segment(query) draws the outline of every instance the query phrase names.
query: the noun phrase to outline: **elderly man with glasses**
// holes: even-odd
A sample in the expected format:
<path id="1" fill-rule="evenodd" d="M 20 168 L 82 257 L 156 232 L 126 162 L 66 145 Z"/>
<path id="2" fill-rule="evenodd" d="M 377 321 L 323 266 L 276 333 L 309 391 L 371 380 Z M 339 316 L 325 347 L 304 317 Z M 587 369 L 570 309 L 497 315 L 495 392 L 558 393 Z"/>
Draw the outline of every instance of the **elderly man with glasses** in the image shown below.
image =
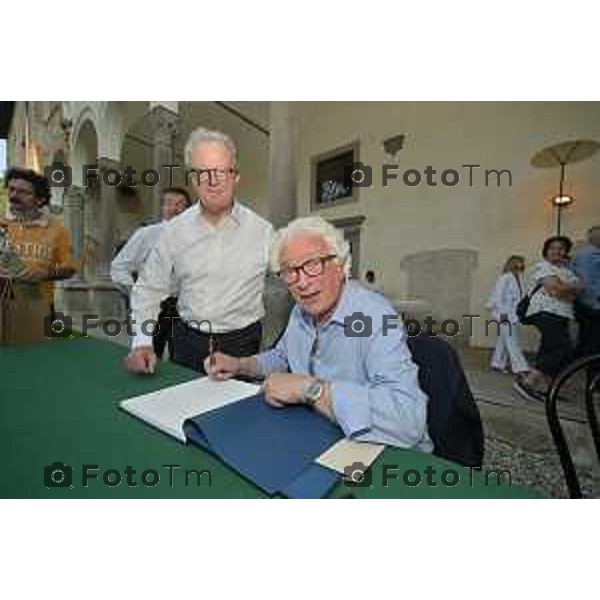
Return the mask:
<path id="1" fill-rule="evenodd" d="M 307 217 L 295 220 L 277 234 L 271 253 L 271 267 L 282 277 L 296 303 L 284 335 L 274 349 L 249 357 L 238 358 L 219 353 L 205 363 L 206 372 L 215 380 L 238 376 L 264 378 L 263 389 L 267 403 L 278 408 L 299 404 L 305 404 L 337 423 L 348 437 L 361 441 L 368 441 L 431 452 L 433 447 L 427 431 L 427 397 L 419 387 L 417 372 L 401 329 L 394 329 L 386 333 L 383 328 L 384 316 L 395 312 L 383 296 L 347 280 L 349 264 L 349 246 L 340 231 L 319 217 Z"/>
<path id="2" fill-rule="evenodd" d="M 152 326 L 156 321 L 161 301 L 174 292 L 178 297 L 177 310 L 180 317 L 172 323 L 173 361 L 203 373 L 203 360 L 217 348 L 238 357 L 254 355 L 259 350 L 261 338 L 261 320 L 264 315 L 263 294 L 268 263 L 268 251 L 274 230 L 271 224 L 238 201 L 235 196 L 240 177 L 238 170 L 236 149 L 230 137 L 220 132 L 200 128 L 191 134 L 185 150 L 187 164 L 194 169 L 188 173 L 199 201 L 166 224 L 145 263 L 131 294 L 132 318 L 135 327 L 131 351 L 125 361 L 127 370 L 137 373 L 154 373 L 157 358 L 152 346 Z"/>

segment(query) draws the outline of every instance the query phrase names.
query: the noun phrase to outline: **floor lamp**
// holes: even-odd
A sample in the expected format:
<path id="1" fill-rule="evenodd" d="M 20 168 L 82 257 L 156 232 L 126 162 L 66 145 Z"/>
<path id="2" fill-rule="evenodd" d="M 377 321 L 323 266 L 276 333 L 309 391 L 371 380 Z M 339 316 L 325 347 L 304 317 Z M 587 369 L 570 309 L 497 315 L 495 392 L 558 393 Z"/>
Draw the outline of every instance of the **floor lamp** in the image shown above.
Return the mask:
<path id="1" fill-rule="evenodd" d="M 566 165 L 581 161 L 587 159 L 600 150 L 600 143 L 592 140 L 585 140 L 581 139 L 561 143 L 546 147 L 538 152 L 532 157 L 531 162 L 532 166 L 539 168 L 549 168 L 560 167 L 560 176 L 558 194 L 552 198 L 552 202 L 556 209 L 556 234 L 561 236 L 562 226 L 562 211 L 575 201 L 571 195 L 565 193 L 565 171 Z"/>

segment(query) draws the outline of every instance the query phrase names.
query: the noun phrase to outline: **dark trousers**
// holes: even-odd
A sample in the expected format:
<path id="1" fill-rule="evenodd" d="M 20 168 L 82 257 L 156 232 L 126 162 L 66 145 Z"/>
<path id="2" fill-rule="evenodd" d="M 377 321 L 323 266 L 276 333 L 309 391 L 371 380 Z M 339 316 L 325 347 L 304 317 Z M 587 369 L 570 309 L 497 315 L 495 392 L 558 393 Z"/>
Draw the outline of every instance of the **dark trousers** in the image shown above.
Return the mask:
<path id="1" fill-rule="evenodd" d="M 167 297 L 161 304 L 160 311 L 157 319 L 159 328 L 153 337 L 153 347 L 156 355 L 160 360 L 163 356 L 165 347 L 168 344 L 169 356 L 173 356 L 173 344 L 172 340 L 173 334 L 173 324 L 178 317 L 177 306 L 177 297 Z"/>
<path id="2" fill-rule="evenodd" d="M 574 352 L 569 330 L 569 319 L 547 312 L 541 312 L 531 316 L 530 321 L 541 333 L 541 340 L 536 359 L 536 368 L 549 377 L 553 377 L 559 373 L 563 368 L 567 366 L 574 356 Z"/>
<path id="3" fill-rule="evenodd" d="M 600 310 L 594 310 L 580 303 L 576 303 L 576 317 L 579 325 L 578 340 L 576 351 L 578 357 L 582 357 L 600 353 Z M 588 382 L 597 375 L 600 370 L 598 367 L 590 368 L 587 370 Z"/>
<path id="4" fill-rule="evenodd" d="M 173 350 L 171 359 L 175 362 L 204 374 L 204 360 L 210 355 L 210 335 L 186 326 L 181 320 L 176 320 L 173 329 Z M 256 322 L 242 329 L 225 333 L 212 335 L 214 351 L 220 352 L 237 357 L 243 357 L 255 355 L 259 352 L 262 333 L 262 327 L 260 322 Z"/>
<path id="5" fill-rule="evenodd" d="M 576 309 L 576 316 L 579 326 L 577 352 L 578 356 L 585 356 L 593 354 L 600 353 L 600 310 L 594 310 L 579 304 Z"/>

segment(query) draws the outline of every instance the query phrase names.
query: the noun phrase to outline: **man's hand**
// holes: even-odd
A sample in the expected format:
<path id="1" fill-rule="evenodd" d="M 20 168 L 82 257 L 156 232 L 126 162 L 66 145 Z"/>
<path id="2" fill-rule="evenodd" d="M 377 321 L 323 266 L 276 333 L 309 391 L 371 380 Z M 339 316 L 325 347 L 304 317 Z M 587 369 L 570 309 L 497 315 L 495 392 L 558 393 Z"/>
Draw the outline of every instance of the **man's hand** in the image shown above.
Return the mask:
<path id="1" fill-rule="evenodd" d="M 71 266 L 54 266 L 50 275 L 52 280 L 59 280 L 68 279 L 72 277 L 76 273 L 76 269 Z"/>
<path id="2" fill-rule="evenodd" d="M 240 359 L 216 351 L 212 356 L 207 357 L 204 362 L 204 368 L 207 374 L 211 379 L 220 380 L 225 380 L 234 377 L 240 373 Z"/>
<path id="3" fill-rule="evenodd" d="M 154 374 L 156 368 L 157 360 L 156 354 L 151 346 L 143 346 L 132 350 L 124 360 L 125 368 L 132 373 Z"/>
<path id="4" fill-rule="evenodd" d="M 285 373 L 274 373 L 265 380 L 262 386 L 262 390 L 265 395 L 266 400 L 271 406 L 279 408 L 292 404 L 300 404 L 304 403 L 304 395 L 308 385 L 316 379 L 309 375 Z"/>

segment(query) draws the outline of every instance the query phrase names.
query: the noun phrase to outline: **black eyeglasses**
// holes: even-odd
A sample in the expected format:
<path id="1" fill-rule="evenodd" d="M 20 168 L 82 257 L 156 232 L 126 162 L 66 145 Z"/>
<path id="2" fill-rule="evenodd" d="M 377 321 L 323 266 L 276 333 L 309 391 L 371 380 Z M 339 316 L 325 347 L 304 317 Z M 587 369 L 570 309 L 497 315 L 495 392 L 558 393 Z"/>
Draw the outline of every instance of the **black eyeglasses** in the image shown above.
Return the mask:
<path id="1" fill-rule="evenodd" d="M 324 271 L 325 264 L 333 259 L 338 258 L 336 254 L 326 255 L 326 256 L 311 258 L 299 265 L 295 266 L 287 266 L 281 269 L 278 275 L 286 284 L 290 285 L 296 283 L 299 279 L 301 270 L 307 277 L 316 277 L 322 275 Z"/>
<path id="2" fill-rule="evenodd" d="M 196 177 L 198 184 L 202 182 L 204 183 L 208 182 L 211 186 L 216 181 L 225 181 L 234 177 L 237 173 L 237 169 L 233 168 L 219 168 L 207 169 L 201 168 L 199 169 L 195 169 L 189 170 L 187 176 L 194 174 Z"/>

